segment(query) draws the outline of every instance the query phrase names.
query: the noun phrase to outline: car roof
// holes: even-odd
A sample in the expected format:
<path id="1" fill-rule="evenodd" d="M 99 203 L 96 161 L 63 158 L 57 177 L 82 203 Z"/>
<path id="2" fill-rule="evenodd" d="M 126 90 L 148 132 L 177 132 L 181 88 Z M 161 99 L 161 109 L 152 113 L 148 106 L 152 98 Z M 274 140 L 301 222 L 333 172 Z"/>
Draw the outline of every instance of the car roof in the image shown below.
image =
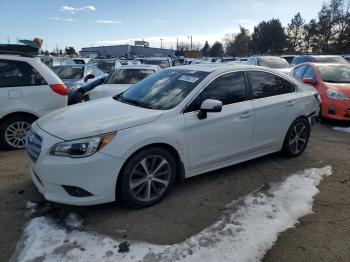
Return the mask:
<path id="1" fill-rule="evenodd" d="M 143 60 L 167 60 L 170 58 L 168 57 L 152 57 L 148 58 L 144 58 Z"/>
<path id="2" fill-rule="evenodd" d="M 136 64 L 134 65 L 123 65 L 120 67 L 116 69 L 155 69 L 160 67 L 157 65 L 140 64 Z"/>
<path id="3" fill-rule="evenodd" d="M 248 69 L 261 69 L 262 67 L 255 66 L 251 65 L 239 64 L 230 64 L 222 63 L 224 64 L 216 63 L 213 63 L 209 64 L 201 64 L 187 65 L 171 67 L 165 70 L 174 69 L 180 70 L 183 69 L 197 71 L 212 72 L 223 69 L 243 70 Z"/>
<path id="4" fill-rule="evenodd" d="M 79 67 L 83 68 L 87 66 L 91 66 L 93 65 L 81 64 L 65 64 L 63 65 L 57 65 L 53 66 L 53 68 L 60 67 Z"/>
<path id="5" fill-rule="evenodd" d="M 260 58 L 276 58 L 281 59 L 281 57 L 279 56 L 253 56 L 251 57 Z"/>
<path id="6" fill-rule="evenodd" d="M 34 59 L 35 60 L 39 60 L 39 58 L 34 56 L 27 55 L 15 54 L 1 54 L 0 52 L 0 57 L 3 59 L 15 60 L 19 60 L 24 61 L 30 59 L 30 60 Z"/>
<path id="7" fill-rule="evenodd" d="M 310 63 L 304 63 L 297 66 L 304 65 L 313 65 L 317 67 L 318 67 L 322 66 L 320 67 L 335 66 L 349 66 L 350 68 L 350 64 L 343 63 L 345 64 L 339 63 L 314 63 L 308 62 Z"/>
<path id="8" fill-rule="evenodd" d="M 298 55 L 295 57 L 316 57 L 314 58 L 321 57 L 342 57 L 339 55 Z"/>

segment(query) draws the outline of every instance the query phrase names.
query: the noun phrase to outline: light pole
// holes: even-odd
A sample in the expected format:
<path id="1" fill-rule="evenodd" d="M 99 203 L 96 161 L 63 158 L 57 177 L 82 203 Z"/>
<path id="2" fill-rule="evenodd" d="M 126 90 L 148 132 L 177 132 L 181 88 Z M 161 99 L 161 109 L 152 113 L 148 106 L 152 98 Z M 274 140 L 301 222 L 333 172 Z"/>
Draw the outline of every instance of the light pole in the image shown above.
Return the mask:
<path id="1" fill-rule="evenodd" d="M 192 39 L 192 35 L 187 37 L 191 40 L 190 51 L 192 52 L 193 43 Z"/>

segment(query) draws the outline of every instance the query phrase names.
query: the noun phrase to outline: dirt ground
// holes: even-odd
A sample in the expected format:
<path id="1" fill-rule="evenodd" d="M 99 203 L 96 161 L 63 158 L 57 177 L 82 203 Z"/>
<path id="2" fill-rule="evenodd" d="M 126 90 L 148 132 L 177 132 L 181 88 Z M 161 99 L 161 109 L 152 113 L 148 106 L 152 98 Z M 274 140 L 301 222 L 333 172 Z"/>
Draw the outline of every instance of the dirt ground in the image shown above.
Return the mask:
<path id="1" fill-rule="evenodd" d="M 274 154 L 190 179 L 175 187 L 167 198 L 155 206 L 141 210 L 135 210 L 114 204 L 110 204 L 88 207 L 76 207 L 57 205 L 61 214 L 73 211 L 81 215 L 84 220 L 84 226 L 89 230 L 116 237 L 124 237 L 128 239 L 143 240 L 159 244 L 168 244 L 182 241 L 203 229 L 217 220 L 226 204 L 247 194 L 257 189 L 266 183 L 272 183 L 280 181 L 297 171 L 307 168 L 320 167 L 331 165 L 333 169 L 333 175 L 323 180 L 319 188 L 321 193 L 316 196 L 313 208 L 314 214 L 302 218 L 297 226 L 282 233 L 273 247 L 266 255 L 264 262 L 287 261 L 350 261 L 350 134 L 334 131 L 327 125 L 317 125 L 313 130 L 308 148 L 301 157 L 293 159 L 287 159 L 279 154 Z M 25 157 L 23 151 L 0 153 L 0 261 L 7 261 L 14 251 L 16 244 L 22 233 L 24 225 L 29 219 L 25 214 L 25 203 L 29 200 L 39 201 L 41 197 L 27 173 Z"/>

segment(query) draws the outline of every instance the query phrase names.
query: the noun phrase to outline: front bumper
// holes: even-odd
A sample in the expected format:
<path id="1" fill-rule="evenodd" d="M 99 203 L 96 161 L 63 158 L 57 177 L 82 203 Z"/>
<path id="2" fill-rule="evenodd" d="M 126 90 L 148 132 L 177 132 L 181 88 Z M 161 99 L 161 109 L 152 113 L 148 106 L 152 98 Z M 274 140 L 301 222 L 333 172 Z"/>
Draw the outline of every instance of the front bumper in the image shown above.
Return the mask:
<path id="1" fill-rule="evenodd" d="M 322 116 L 326 118 L 337 120 L 345 120 L 350 121 L 350 100 L 338 100 L 324 99 L 322 105 Z"/>
<path id="2" fill-rule="evenodd" d="M 124 162 L 124 160 L 100 153 L 96 153 L 90 157 L 82 158 L 73 158 L 54 156 L 50 155 L 51 146 L 63 140 L 61 140 L 47 133 L 34 124 L 32 130 L 43 138 L 42 149 L 39 157 L 35 162 L 28 156 L 29 170 L 30 174 L 34 182 L 38 189 L 44 196 L 47 200 L 59 203 L 74 205 L 91 205 L 105 203 L 115 201 L 117 177 Z M 63 186 L 68 186 L 80 188 L 90 193 L 91 195 L 82 197 L 78 196 L 73 196 L 66 191 Z"/>

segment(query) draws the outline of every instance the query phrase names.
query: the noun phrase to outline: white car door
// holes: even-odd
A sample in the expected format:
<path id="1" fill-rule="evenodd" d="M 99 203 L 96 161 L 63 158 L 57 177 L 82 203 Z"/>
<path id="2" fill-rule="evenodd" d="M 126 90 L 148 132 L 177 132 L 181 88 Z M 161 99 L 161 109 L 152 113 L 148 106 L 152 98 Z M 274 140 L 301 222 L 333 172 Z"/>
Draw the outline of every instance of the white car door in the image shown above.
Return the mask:
<path id="1" fill-rule="evenodd" d="M 260 71 L 248 71 L 247 74 L 251 88 L 252 98 L 252 102 L 254 109 L 255 122 L 254 127 L 253 143 L 256 150 L 280 147 L 282 144 L 285 136 L 290 125 L 298 116 L 298 99 L 299 95 L 296 91 L 296 87 L 294 84 L 279 76 L 268 72 Z"/>
<path id="2" fill-rule="evenodd" d="M 217 78 L 208 85 L 187 108 L 184 113 L 186 129 L 186 133 L 188 157 L 190 170 L 205 168 L 205 166 L 230 160 L 240 154 L 248 151 L 251 147 L 251 142 L 253 127 L 253 108 L 251 102 L 247 101 L 248 95 L 248 90 L 245 84 L 244 72 L 235 72 L 222 75 Z M 216 113 L 208 113 L 206 119 L 198 119 L 198 111 L 202 102 L 207 99 L 215 99 L 223 102 L 222 112 Z"/>

